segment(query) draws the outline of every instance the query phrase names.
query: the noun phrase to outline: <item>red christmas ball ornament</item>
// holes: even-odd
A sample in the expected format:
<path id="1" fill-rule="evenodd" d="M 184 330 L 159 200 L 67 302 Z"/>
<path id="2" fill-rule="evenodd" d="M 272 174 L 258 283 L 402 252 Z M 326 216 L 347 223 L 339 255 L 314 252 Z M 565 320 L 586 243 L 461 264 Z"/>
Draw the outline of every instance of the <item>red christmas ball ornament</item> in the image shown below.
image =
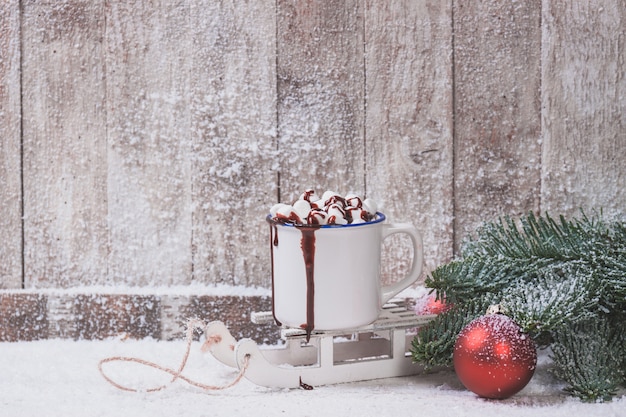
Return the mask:
<path id="1" fill-rule="evenodd" d="M 479 396 L 484 398 L 501 399 L 508 398 L 523 389 L 533 376 L 536 367 L 537 353 L 533 340 L 521 330 L 520 326 L 507 316 L 500 314 L 489 314 L 476 319 L 466 326 L 459 334 L 456 341 L 453 356 L 454 367 L 457 375 L 465 387 Z"/>
<path id="2" fill-rule="evenodd" d="M 453 305 L 450 303 L 448 303 L 444 300 L 439 300 L 433 295 L 418 301 L 415 306 L 415 312 L 419 315 L 440 314 L 449 310 Z"/>

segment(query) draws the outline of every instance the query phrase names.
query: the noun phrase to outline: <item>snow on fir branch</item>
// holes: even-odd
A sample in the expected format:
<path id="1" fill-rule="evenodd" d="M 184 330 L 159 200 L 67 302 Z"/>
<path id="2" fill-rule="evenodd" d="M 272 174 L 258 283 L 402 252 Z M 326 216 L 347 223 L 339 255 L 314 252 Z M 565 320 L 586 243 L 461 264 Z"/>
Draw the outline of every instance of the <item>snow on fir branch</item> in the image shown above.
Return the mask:
<path id="1" fill-rule="evenodd" d="M 489 306 L 497 304 L 527 332 L 539 346 L 552 348 L 553 373 L 568 384 L 566 391 L 585 401 L 601 401 L 611 399 L 626 382 L 626 224 L 621 220 L 605 220 L 600 212 L 588 217 L 582 210 L 580 216 L 569 220 L 562 216 L 556 220 L 548 215 L 538 216 L 531 213 L 519 219 L 507 217 L 486 224 L 477 230 L 476 237 L 464 245 L 461 257 L 434 270 L 425 285 L 434 290 L 438 297 L 453 307 L 422 328 L 412 343 L 413 360 L 429 367 L 451 365 L 456 335 L 473 319 L 484 314 Z"/>

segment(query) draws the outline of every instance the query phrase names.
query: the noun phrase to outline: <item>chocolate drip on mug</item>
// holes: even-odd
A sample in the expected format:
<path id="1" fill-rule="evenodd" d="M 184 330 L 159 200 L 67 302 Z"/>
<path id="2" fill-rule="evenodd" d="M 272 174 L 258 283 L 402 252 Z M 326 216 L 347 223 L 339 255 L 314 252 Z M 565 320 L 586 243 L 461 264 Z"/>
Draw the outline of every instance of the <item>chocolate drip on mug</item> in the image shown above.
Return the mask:
<path id="1" fill-rule="evenodd" d="M 309 342 L 314 327 L 315 317 L 314 305 L 315 297 L 315 278 L 314 269 L 316 246 L 316 242 L 315 231 L 321 226 L 304 226 L 298 225 L 297 227 L 300 231 L 302 235 L 301 240 L 301 249 L 305 264 L 306 282 L 306 322 L 300 326 L 306 331 L 306 341 Z M 272 264 L 272 313 L 275 321 L 278 326 L 282 325 L 275 315 L 275 293 L 274 270 L 274 247 L 279 245 L 278 230 L 278 224 L 277 220 L 268 217 L 267 220 L 270 226 L 270 248 Z"/>
<path id="2" fill-rule="evenodd" d="M 307 314 L 306 316 L 307 322 L 301 326 L 306 332 L 306 342 L 310 340 L 311 333 L 314 328 L 314 318 L 315 314 L 314 310 L 315 292 L 314 266 L 316 249 L 315 244 L 315 235 L 316 227 L 300 227 L 302 235 L 301 242 L 301 247 L 304 259 L 305 265 L 307 285 Z"/>
<path id="3" fill-rule="evenodd" d="M 269 220 L 268 221 L 270 228 L 270 248 L 271 258 L 272 266 L 271 264 L 272 282 L 272 314 L 275 322 L 277 326 L 281 326 L 282 324 L 276 317 L 275 310 L 275 306 L 274 299 L 275 301 L 274 284 L 274 246 L 278 246 L 278 229 L 276 224 Z"/>

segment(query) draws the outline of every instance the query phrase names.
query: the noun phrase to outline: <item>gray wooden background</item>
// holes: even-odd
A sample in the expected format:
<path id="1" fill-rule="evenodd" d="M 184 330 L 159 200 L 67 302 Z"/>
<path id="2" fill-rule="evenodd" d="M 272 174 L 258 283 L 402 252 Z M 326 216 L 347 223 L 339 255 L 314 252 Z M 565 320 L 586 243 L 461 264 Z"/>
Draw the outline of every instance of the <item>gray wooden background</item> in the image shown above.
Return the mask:
<path id="1" fill-rule="evenodd" d="M 481 223 L 501 215 L 519 215 L 529 211 L 573 215 L 580 209 L 602 208 L 607 215 L 622 215 L 626 208 L 626 0 L 463 1 L 459 0 L 222 0 L 190 1 L 68 0 L 64 1 L 2 0 L 0 10 L 0 289 L 66 288 L 101 285 L 144 287 L 209 283 L 270 287 L 268 232 L 264 217 L 272 203 L 291 200 L 307 187 L 357 193 L 376 199 L 392 222 L 413 222 L 423 233 L 427 269 L 452 259 L 463 239 Z M 385 245 L 385 279 L 391 279 L 407 266 L 407 242 L 399 238 Z"/>

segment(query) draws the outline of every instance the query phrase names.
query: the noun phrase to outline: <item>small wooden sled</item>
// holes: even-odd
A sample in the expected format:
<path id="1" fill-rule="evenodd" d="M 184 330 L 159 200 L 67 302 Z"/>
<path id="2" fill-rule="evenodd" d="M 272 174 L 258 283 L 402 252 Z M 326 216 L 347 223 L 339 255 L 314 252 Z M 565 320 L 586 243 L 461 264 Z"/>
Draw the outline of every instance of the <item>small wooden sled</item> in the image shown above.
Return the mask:
<path id="1" fill-rule="evenodd" d="M 382 313 L 375 322 L 359 328 L 334 331 L 313 331 L 307 343 L 305 330 L 292 328 L 281 328 L 281 337 L 285 343 L 281 346 L 261 348 L 251 339 L 236 340 L 221 321 L 210 322 L 205 330 L 206 345 L 213 356 L 222 363 L 241 370 L 247 365 L 244 376 L 257 385 L 268 387 L 291 388 L 316 386 L 411 375 L 421 372 L 423 367 L 412 362 L 410 352 L 411 342 L 415 334 L 415 329 L 431 321 L 436 315 L 417 315 L 401 303 L 391 303 L 384 306 Z M 275 321 L 271 312 L 252 313 L 252 323 L 261 324 Z"/>

